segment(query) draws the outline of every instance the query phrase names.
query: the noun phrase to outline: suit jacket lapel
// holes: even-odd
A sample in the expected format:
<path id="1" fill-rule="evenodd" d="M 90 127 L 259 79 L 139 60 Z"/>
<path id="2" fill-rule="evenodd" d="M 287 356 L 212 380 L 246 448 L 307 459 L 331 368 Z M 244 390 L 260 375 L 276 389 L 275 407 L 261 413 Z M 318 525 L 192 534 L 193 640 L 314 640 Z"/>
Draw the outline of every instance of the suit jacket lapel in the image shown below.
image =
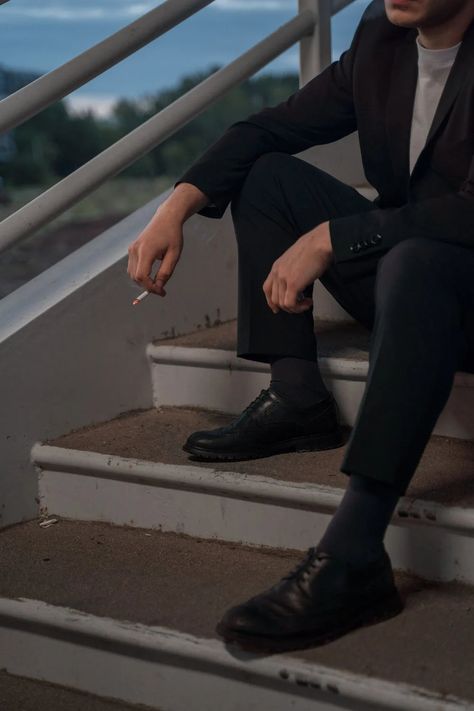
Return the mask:
<path id="1" fill-rule="evenodd" d="M 467 80 L 471 73 L 474 65 L 474 23 L 473 21 L 464 36 L 463 41 L 459 49 L 454 63 L 440 99 L 427 139 L 426 147 L 435 136 L 437 132 L 451 108 L 465 80 Z"/>
<path id="2" fill-rule="evenodd" d="M 409 174 L 409 142 L 414 100 L 418 75 L 418 57 L 416 44 L 417 30 L 412 28 L 405 35 L 395 51 L 391 74 L 389 78 L 389 92 L 386 107 L 386 122 L 388 141 L 396 186 L 400 186 L 405 194 L 408 190 Z"/>

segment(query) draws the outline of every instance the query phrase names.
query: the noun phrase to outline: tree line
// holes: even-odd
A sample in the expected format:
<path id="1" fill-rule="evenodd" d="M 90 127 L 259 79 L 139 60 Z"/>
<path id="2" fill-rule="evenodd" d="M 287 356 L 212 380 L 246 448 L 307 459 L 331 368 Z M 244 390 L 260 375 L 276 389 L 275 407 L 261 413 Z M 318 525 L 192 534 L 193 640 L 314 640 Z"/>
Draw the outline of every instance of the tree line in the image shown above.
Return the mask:
<path id="1" fill-rule="evenodd" d="M 216 71 L 220 66 L 213 66 L 208 70 L 184 76 L 175 87 L 135 100 L 121 99 L 116 102 L 110 115 L 106 118 L 97 117 L 91 112 L 79 115 L 70 112 L 64 100 L 59 101 L 12 131 L 17 150 L 10 160 L 0 165 L 0 173 L 7 186 L 43 185 L 65 177 L 106 148 L 161 110 Z M 215 140 L 233 123 L 266 106 L 271 106 L 285 99 L 298 88 L 298 76 L 294 73 L 273 75 L 269 74 L 251 78 L 229 91 L 217 102 L 156 148 L 123 171 L 122 175 L 132 177 L 178 176 Z"/>

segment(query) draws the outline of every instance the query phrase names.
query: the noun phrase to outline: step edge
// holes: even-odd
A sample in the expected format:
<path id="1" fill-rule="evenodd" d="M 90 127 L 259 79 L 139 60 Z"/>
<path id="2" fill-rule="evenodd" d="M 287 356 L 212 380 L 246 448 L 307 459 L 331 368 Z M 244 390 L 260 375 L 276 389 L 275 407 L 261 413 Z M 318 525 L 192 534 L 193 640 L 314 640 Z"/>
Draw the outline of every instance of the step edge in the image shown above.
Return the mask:
<path id="1" fill-rule="evenodd" d="M 320 693 L 360 702 L 375 701 L 383 705 L 383 709 L 403 709 L 407 711 L 436 711 L 440 702 L 444 711 L 472 711 L 474 703 L 451 694 L 444 695 L 426 688 L 358 674 L 281 655 L 276 658 L 259 658 L 240 649 L 238 657 L 229 652 L 224 642 L 214 638 L 203 638 L 162 626 L 149 626 L 139 623 L 95 615 L 71 608 L 52 605 L 40 600 L 0 598 L 0 618 L 2 626 L 11 629 L 24 629 L 43 636 L 58 634 L 83 647 L 100 645 L 119 650 L 124 650 L 128 656 L 145 652 L 158 654 L 170 663 L 177 660 L 198 663 L 209 673 L 223 672 L 238 678 L 243 676 L 250 683 L 265 684 L 287 693 L 289 685 L 294 695 L 305 694 L 311 685 Z M 249 670 L 249 660 L 253 664 Z"/>
<path id="2" fill-rule="evenodd" d="M 31 461 L 38 468 L 40 477 L 45 470 L 102 478 L 129 483 L 214 494 L 278 505 L 332 513 L 337 508 L 345 490 L 339 488 L 304 482 L 288 482 L 259 475 L 252 475 L 216 470 L 211 467 L 197 467 L 192 465 L 170 464 L 55 446 L 36 442 L 31 451 Z M 405 496 L 400 499 L 392 517 L 391 525 L 427 525 L 432 527 L 467 532 L 474 532 L 474 509 L 447 505 L 432 501 Z"/>
<path id="3" fill-rule="evenodd" d="M 206 348 L 187 346 L 159 346 L 151 343 L 146 346 L 146 355 L 151 363 L 162 365 L 189 366 L 252 372 L 257 373 L 271 373 L 269 364 L 244 359 L 237 356 L 234 351 L 215 348 Z M 335 356 L 319 356 L 318 361 L 321 372 L 341 378 L 366 380 L 368 375 L 369 363 L 368 357 L 362 360 Z M 457 387 L 474 388 L 474 374 L 462 371 L 456 371 L 452 385 Z"/>
<path id="4" fill-rule="evenodd" d="M 148 344 L 146 351 L 149 361 L 153 364 L 161 365 L 188 366 L 258 373 L 270 373 L 270 365 L 262 362 L 247 360 L 239 357 L 232 351 L 222 349 L 200 348 L 180 346 L 156 346 L 152 344 Z M 368 361 L 345 358 L 321 356 L 318 360 L 321 372 L 342 378 L 365 380 L 368 372 Z"/>

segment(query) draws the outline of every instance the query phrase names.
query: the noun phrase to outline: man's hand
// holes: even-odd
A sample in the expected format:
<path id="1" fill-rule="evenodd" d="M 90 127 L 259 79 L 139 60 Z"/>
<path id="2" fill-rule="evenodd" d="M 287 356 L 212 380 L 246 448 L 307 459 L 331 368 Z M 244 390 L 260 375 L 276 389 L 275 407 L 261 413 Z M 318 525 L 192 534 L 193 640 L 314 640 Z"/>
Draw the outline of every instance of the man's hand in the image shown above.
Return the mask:
<path id="1" fill-rule="evenodd" d="M 324 222 L 303 235 L 274 262 L 271 270 L 263 285 L 263 289 L 268 305 L 275 314 L 281 309 L 290 313 L 300 313 L 310 309 L 313 299 L 305 297 L 301 302 L 297 300 L 298 294 L 318 278 L 322 276 L 332 261 L 333 254 L 329 228 L 329 222 Z"/>
<path id="2" fill-rule="evenodd" d="M 182 223 L 173 216 L 158 209 L 154 216 L 135 241 L 131 243 L 128 249 L 129 258 L 127 272 L 134 281 L 148 291 L 163 296 L 167 295 L 164 286 L 171 276 L 180 257 L 183 247 L 183 238 Z M 151 277 L 152 268 L 155 260 L 162 260 L 154 281 Z"/>
<path id="3" fill-rule="evenodd" d="M 171 276 L 180 257 L 183 247 L 183 224 L 192 215 L 209 203 L 209 197 L 193 184 L 183 182 L 179 184 L 163 203 L 159 207 L 151 220 L 135 241 L 131 243 L 128 249 L 129 258 L 127 272 L 132 279 L 146 290 L 161 296 L 166 296 L 164 286 Z M 162 260 L 154 281 L 150 278 L 154 260 Z"/>

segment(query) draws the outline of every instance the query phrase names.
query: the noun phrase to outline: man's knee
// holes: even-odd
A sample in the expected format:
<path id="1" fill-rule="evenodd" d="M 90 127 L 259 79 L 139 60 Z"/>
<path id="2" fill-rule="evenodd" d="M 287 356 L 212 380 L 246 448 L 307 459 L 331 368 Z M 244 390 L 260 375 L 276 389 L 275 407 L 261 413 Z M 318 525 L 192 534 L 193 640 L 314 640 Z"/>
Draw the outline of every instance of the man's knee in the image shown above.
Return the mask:
<path id="1" fill-rule="evenodd" d="M 301 160 L 288 153 L 274 151 L 265 153 L 255 160 L 247 175 L 239 192 L 231 201 L 231 215 L 236 218 L 239 210 L 242 206 L 254 204 L 261 207 L 262 203 L 266 198 L 271 199 L 279 190 L 283 178 L 287 178 L 292 173 L 296 161 L 301 164 Z"/>
<path id="2" fill-rule="evenodd" d="M 258 186 L 262 181 L 266 183 L 271 179 L 280 175 L 285 175 L 291 170 L 294 163 L 299 160 L 295 156 L 282 152 L 272 151 L 260 155 L 253 164 L 248 173 L 246 179 L 245 184 L 250 183 L 257 183 Z"/>
<path id="3" fill-rule="evenodd" d="M 408 280 L 414 277 L 434 277 L 436 272 L 433 268 L 439 261 L 435 242 L 427 238 L 416 236 L 401 241 L 392 247 L 379 261 L 377 267 L 377 283 L 382 286 L 387 283 L 401 279 Z"/>
<path id="4" fill-rule="evenodd" d="M 445 265 L 439 243 L 428 238 L 416 236 L 408 238 L 399 242 L 386 253 L 378 262 L 375 289 L 375 298 L 378 308 L 385 306 L 401 309 L 405 306 L 415 309 L 433 294 L 433 289 L 438 290 L 444 282 L 443 271 Z"/>

